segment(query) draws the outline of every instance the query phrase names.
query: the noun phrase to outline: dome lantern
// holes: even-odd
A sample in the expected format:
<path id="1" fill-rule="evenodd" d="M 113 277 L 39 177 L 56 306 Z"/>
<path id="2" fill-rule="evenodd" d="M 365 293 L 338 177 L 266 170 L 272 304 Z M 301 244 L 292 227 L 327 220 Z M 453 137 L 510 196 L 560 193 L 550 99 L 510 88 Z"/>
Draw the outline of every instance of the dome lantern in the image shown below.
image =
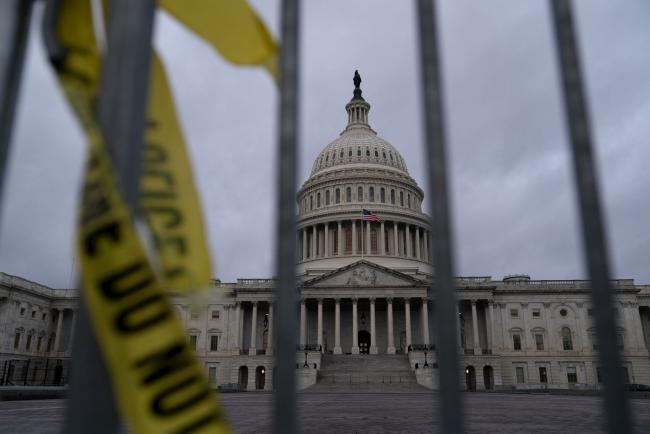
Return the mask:
<path id="1" fill-rule="evenodd" d="M 366 128 L 370 128 L 368 121 L 368 113 L 370 109 L 370 104 L 366 102 L 362 96 L 362 91 L 360 87 L 361 81 L 361 77 L 357 70 L 355 70 L 355 74 L 353 80 L 355 87 L 351 101 L 346 106 L 346 110 L 348 114 L 348 123 L 346 130 L 357 127 Z"/>

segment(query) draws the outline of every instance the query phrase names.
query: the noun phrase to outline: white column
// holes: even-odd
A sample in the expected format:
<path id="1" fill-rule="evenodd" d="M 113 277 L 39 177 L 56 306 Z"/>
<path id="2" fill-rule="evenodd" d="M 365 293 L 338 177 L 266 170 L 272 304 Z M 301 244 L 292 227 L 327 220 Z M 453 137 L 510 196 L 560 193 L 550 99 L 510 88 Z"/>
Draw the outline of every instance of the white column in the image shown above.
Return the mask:
<path id="1" fill-rule="evenodd" d="M 253 309 L 252 307 L 251 324 L 251 339 L 249 351 L 249 355 L 256 355 L 256 342 L 257 320 L 257 302 L 252 303 Z"/>
<path id="2" fill-rule="evenodd" d="M 378 354 L 378 349 L 376 343 L 376 330 L 375 307 L 375 298 L 370 298 L 370 319 L 371 335 L 370 354 Z"/>
<path id="3" fill-rule="evenodd" d="M 71 309 L 71 323 L 69 337 L 67 345 L 66 351 L 70 351 L 72 347 L 73 340 L 75 332 L 76 321 L 77 317 L 76 313 L 74 309 Z M 36 335 L 33 337 L 36 338 Z"/>
<path id="4" fill-rule="evenodd" d="M 267 342 L 266 355 L 273 355 L 273 343 L 274 345 L 273 336 L 274 314 L 274 307 L 272 302 L 269 302 L 268 307 L 268 325 Z"/>
<path id="5" fill-rule="evenodd" d="M 422 260 L 420 248 L 420 229 L 417 225 L 415 228 L 415 255 L 417 259 Z"/>
<path id="6" fill-rule="evenodd" d="M 408 351 L 408 347 L 412 344 L 411 337 L 411 316 L 410 303 L 410 299 L 406 298 L 404 299 L 405 313 L 405 317 L 406 339 L 406 349 L 404 350 Z"/>
<path id="7" fill-rule="evenodd" d="M 631 309 L 631 313 L 633 326 L 636 331 L 637 335 L 637 345 L 638 349 L 642 350 L 646 349 L 643 326 L 641 320 L 638 303 L 636 302 L 631 302 L 630 305 Z"/>
<path id="8" fill-rule="evenodd" d="M 336 298 L 335 301 L 335 345 L 333 350 L 334 354 L 342 354 L 340 342 L 340 299 Z"/>
<path id="9" fill-rule="evenodd" d="M 473 331 L 473 346 L 475 355 L 480 355 L 481 351 L 478 330 L 478 323 L 476 305 L 477 300 L 471 300 L 472 323 Z"/>
<path id="10" fill-rule="evenodd" d="M 343 255 L 344 245 L 343 239 L 342 222 L 338 220 L 338 254 L 339 256 Z"/>
<path id="11" fill-rule="evenodd" d="M 371 248 L 371 223 L 370 221 L 366 221 L 366 251 L 369 256 L 372 253 Z"/>
<path id="12" fill-rule="evenodd" d="M 495 333 L 494 310 L 494 303 L 493 301 L 489 301 L 489 314 L 490 330 L 489 334 L 490 340 L 488 347 L 494 352 L 495 346 Z M 551 331 L 547 331 L 548 334 Z"/>
<path id="13" fill-rule="evenodd" d="M 428 232 L 426 229 L 423 231 L 424 245 L 424 261 L 429 262 L 430 251 L 429 250 L 428 241 L 429 237 Z"/>
<path id="14" fill-rule="evenodd" d="M 312 246 L 311 251 L 312 253 L 311 258 L 313 259 L 317 257 L 317 229 L 315 224 L 312 228 Z"/>
<path id="15" fill-rule="evenodd" d="M 64 309 L 58 309 L 57 325 L 56 330 L 54 346 L 54 351 L 56 352 L 60 351 L 60 347 L 59 346 L 61 341 L 62 325 L 63 319 Z"/>
<path id="16" fill-rule="evenodd" d="M 407 257 L 411 257 L 412 255 L 411 241 L 410 234 L 410 225 L 406 223 L 405 230 L 405 240 L 406 238 L 405 246 L 406 252 L 405 256 Z"/>
<path id="17" fill-rule="evenodd" d="M 324 256 L 326 257 L 330 256 L 329 235 L 329 224 L 325 222 L 324 229 Z"/>
<path id="18" fill-rule="evenodd" d="M 381 255 L 386 255 L 385 242 L 385 229 L 384 222 L 383 219 L 380 223 L 380 248 L 379 250 Z"/>
<path id="19" fill-rule="evenodd" d="M 398 229 L 397 222 L 393 221 L 393 236 L 394 250 L 394 254 L 395 256 L 399 256 L 399 246 L 398 233 Z"/>
<path id="20" fill-rule="evenodd" d="M 322 351 L 322 346 L 323 342 L 322 338 L 323 334 L 323 299 L 318 298 L 317 317 L 317 344 Z"/>
<path id="21" fill-rule="evenodd" d="M 308 246 L 307 242 L 308 234 L 306 228 L 303 228 L 302 233 L 303 237 L 302 244 L 303 248 L 302 249 L 302 259 L 303 261 L 307 260 L 308 254 L 307 255 L 308 251 L 307 252 Z"/>
<path id="22" fill-rule="evenodd" d="M 300 306 L 300 346 L 302 347 L 306 345 L 306 301 L 305 299 L 301 299 Z"/>
<path id="23" fill-rule="evenodd" d="M 235 342 L 234 346 L 238 353 L 241 347 L 240 342 L 241 342 L 240 337 L 241 336 L 240 331 L 241 306 L 240 302 L 236 302 L 235 305 L 235 325 L 236 323 L 235 332 L 235 337 L 234 342 Z"/>
<path id="24" fill-rule="evenodd" d="M 422 298 L 422 331 L 423 341 L 424 345 L 430 345 L 429 323 L 428 314 L 428 298 Z"/>
<path id="25" fill-rule="evenodd" d="M 352 343 L 351 354 L 359 354 L 358 337 L 358 332 L 357 309 L 357 305 L 358 301 L 355 297 L 352 300 Z"/>
<path id="26" fill-rule="evenodd" d="M 388 339 L 387 354 L 395 354 L 394 338 L 393 325 L 393 306 L 392 302 L 393 302 L 392 298 L 387 298 L 387 325 Z"/>
<path id="27" fill-rule="evenodd" d="M 358 248 L 357 244 L 356 227 L 356 222 L 357 221 L 353 220 L 351 221 L 352 227 L 352 255 L 356 255 L 357 253 Z"/>

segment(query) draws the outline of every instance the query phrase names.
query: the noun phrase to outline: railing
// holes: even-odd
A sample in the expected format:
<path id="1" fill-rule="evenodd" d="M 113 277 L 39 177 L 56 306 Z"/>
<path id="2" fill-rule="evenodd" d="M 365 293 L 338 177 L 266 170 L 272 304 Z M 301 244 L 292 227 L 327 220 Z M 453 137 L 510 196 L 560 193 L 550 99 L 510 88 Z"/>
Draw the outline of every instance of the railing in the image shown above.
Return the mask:
<path id="1" fill-rule="evenodd" d="M 434 344 L 413 344 L 409 346 L 408 351 L 435 351 L 436 349 L 436 345 Z"/>
<path id="2" fill-rule="evenodd" d="M 307 345 L 297 345 L 296 347 L 296 351 L 309 351 L 309 352 L 313 351 L 322 352 L 322 346 L 320 345 L 309 344 Z"/>
<path id="3" fill-rule="evenodd" d="M 608 256 L 591 140 L 591 127 L 584 95 L 578 45 L 575 34 L 570 0 L 550 0 L 567 121 L 573 158 L 589 284 L 584 286 L 591 292 L 599 348 L 606 425 L 609 432 L 625 434 L 631 432 L 632 420 L 624 391 L 612 300 L 612 287 L 632 285 L 628 280 L 610 281 Z M 432 230 L 431 255 L 436 272 L 435 287 L 429 288 L 429 297 L 437 300 L 437 351 L 442 399 L 438 399 L 442 433 L 463 433 L 463 409 L 458 385 L 459 359 L 457 341 L 454 253 L 451 237 L 452 229 L 447 182 L 445 117 L 443 107 L 443 92 L 434 0 L 418 0 L 417 12 L 422 78 L 428 189 L 432 195 Z M 277 180 L 278 184 L 277 252 L 277 282 L 276 381 L 273 432 L 277 434 L 297 433 L 294 367 L 297 330 L 295 258 L 295 206 L 298 126 L 299 0 L 282 0 L 281 12 L 280 95 Z M 123 157 L 137 153 L 143 127 L 147 74 L 144 66 L 150 56 L 151 26 L 155 3 L 151 1 L 112 0 L 109 28 L 104 77 L 117 82 L 102 88 L 102 97 L 109 88 L 116 98 L 99 98 L 100 110 L 118 117 L 136 140 L 117 150 Z M 86 368 L 74 371 L 79 389 L 73 389 L 67 415 L 74 415 L 75 425 L 67 428 L 69 433 L 99 432 L 112 434 L 118 430 L 119 423 L 96 343 L 88 330 L 88 320 L 82 308 L 76 330 L 79 335 L 75 343 L 85 350 L 72 352 L 75 363 Z M 0 24 L 0 184 L 0 195 L 6 173 L 5 169 L 30 20 L 32 1 L 6 0 L 0 3 L 0 14 L 10 17 Z M 137 165 L 133 163 L 136 173 L 120 170 L 118 177 L 126 198 L 137 197 Z M 539 281 L 528 285 L 558 287 L 573 285 L 575 281 Z M 129 64 L 119 70 L 123 75 L 112 73 L 118 64 Z M 118 142 L 109 136 L 108 144 Z"/>

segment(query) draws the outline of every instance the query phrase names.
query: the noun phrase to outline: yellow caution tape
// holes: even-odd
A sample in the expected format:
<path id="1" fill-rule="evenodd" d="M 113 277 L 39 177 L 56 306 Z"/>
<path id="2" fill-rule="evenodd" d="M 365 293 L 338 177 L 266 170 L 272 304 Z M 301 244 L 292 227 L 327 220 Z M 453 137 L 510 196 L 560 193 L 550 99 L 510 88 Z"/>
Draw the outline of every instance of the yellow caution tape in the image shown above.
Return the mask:
<path id="1" fill-rule="evenodd" d="M 160 0 L 161 6 L 180 21 L 213 46 L 226 60 L 239 65 L 259 65 L 265 67 L 277 81 L 278 76 L 277 57 L 277 45 L 265 26 L 247 2 L 243 0 Z"/>
<path id="2" fill-rule="evenodd" d="M 154 53 L 152 64 L 152 77 L 150 85 L 148 112 L 142 152 L 142 168 L 140 178 L 139 204 L 154 238 L 155 246 L 160 258 L 163 273 L 162 280 L 165 288 L 174 291 L 182 291 L 207 288 L 211 275 L 210 260 L 204 230 L 200 203 L 192 180 L 193 176 L 186 151 L 184 139 L 177 119 L 171 94 L 162 63 Z"/>
<path id="3" fill-rule="evenodd" d="M 111 163 L 94 111 L 97 101 L 100 61 L 92 28 L 89 0 L 60 0 L 57 21 L 57 36 L 65 51 L 64 57 L 55 62 L 56 71 L 64 92 L 87 134 L 90 146 L 84 185 L 78 247 L 82 265 L 82 282 L 84 297 L 103 357 L 106 361 L 119 407 L 135 433 L 230 433 L 223 414 L 207 383 L 201 366 L 190 348 L 182 326 L 164 292 L 160 280 L 152 268 L 136 232 L 132 217 L 119 192 Z M 156 83 L 165 83 L 160 68 L 154 66 L 152 101 L 156 96 Z M 170 220 L 163 220 L 164 213 L 147 211 L 153 224 L 169 224 Z M 149 179 L 143 178 L 142 192 L 150 191 Z M 152 129 L 147 135 L 153 142 L 160 129 Z M 168 120 L 167 116 L 160 116 L 160 120 Z M 170 158 L 177 155 L 170 151 Z"/>

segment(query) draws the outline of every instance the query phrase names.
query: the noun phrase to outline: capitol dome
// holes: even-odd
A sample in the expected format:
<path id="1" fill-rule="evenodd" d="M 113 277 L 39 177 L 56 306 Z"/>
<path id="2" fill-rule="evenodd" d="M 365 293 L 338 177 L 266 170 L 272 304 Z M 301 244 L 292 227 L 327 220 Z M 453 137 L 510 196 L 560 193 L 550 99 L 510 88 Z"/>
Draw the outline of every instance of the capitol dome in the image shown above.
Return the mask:
<path id="1" fill-rule="evenodd" d="M 379 136 L 370 126 L 368 115 L 371 106 L 362 96 L 360 75 L 355 70 L 353 98 L 346 104 L 347 125 L 341 134 L 324 148 L 315 159 L 310 176 L 298 191 L 298 272 L 308 276 L 339 268 L 362 259 L 408 273 L 432 275 L 429 256 L 430 231 L 428 216 L 422 212 L 423 191 L 409 174 L 406 163 L 397 149 Z M 371 215 L 363 218 L 363 210 Z"/>

